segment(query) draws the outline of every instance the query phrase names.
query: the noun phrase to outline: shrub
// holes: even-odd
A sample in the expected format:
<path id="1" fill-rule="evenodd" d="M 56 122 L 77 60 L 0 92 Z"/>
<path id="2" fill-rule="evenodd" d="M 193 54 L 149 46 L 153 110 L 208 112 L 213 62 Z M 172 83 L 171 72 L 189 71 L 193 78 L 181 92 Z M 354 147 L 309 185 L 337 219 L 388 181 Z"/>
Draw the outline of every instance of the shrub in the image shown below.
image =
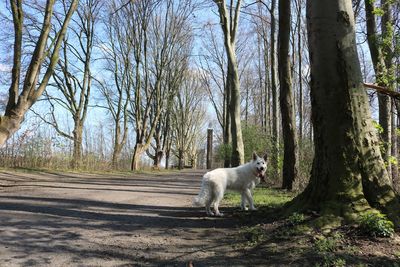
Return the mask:
<path id="1" fill-rule="evenodd" d="M 362 216 L 360 220 L 360 226 L 359 226 L 362 232 L 368 235 L 375 237 L 391 237 L 394 233 L 394 223 L 389 220 L 388 220 L 386 216 L 380 213 L 374 212 L 369 212 Z"/>

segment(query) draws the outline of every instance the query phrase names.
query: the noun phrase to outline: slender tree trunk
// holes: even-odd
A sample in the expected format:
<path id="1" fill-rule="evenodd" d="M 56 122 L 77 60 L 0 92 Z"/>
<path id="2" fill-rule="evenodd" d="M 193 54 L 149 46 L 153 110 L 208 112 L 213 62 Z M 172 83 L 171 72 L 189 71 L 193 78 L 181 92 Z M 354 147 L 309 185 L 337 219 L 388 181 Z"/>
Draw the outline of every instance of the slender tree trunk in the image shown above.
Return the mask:
<path id="1" fill-rule="evenodd" d="M 282 188 L 285 189 L 292 190 L 297 178 L 297 144 L 296 127 L 293 103 L 291 72 L 289 52 L 290 30 L 291 21 L 290 16 L 291 11 L 290 0 L 279 0 L 279 53 L 278 57 L 280 88 L 280 103 L 282 118 L 282 129 L 284 145 L 283 176 Z"/>
<path id="2" fill-rule="evenodd" d="M 299 114 L 299 137 L 298 137 L 300 148 L 302 143 L 303 135 L 303 93 L 302 72 L 302 57 L 301 26 L 301 12 L 302 0 L 298 0 L 297 18 L 297 22 L 298 26 L 297 29 L 297 33 L 298 65 L 298 72 L 299 94 L 298 106 Z"/>
<path id="3" fill-rule="evenodd" d="M 224 156 L 224 167 L 227 167 L 226 168 L 231 166 L 231 145 L 232 139 L 231 130 L 230 101 L 231 98 L 230 81 L 228 78 L 226 81 L 224 103 L 224 115 L 225 113 L 224 122 L 224 140 L 223 138 L 225 151 Z M 228 72 L 229 74 L 229 70 L 228 68 Z M 229 147 L 229 152 L 228 150 Z"/>
<path id="4" fill-rule="evenodd" d="M 392 120 L 391 121 L 391 154 L 396 160 L 398 157 L 398 152 L 397 133 L 397 127 L 396 122 L 397 116 L 395 107 L 392 103 L 391 110 L 391 116 Z M 392 180 L 392 184 L 395 185 L 398 181 L 399 176 L 398 171 L 398 164 L 392 164 L 391 166 Z"/>
<path id="5" fill-rule="evenodd" d="M 388 74 L 384 56 L 383 49 L 379 43 L 379 40 L 374 10 L 374 2 L 369 0 L 365 0 L 366 28 L 367 26 L 367 38 L 376 78 L 376 82 L 381 86 L 386 87 L 390 85 L 387 84 Z M 391 170 L 390 163 L 390 157 L 391 151 L 390 144 L 391 138 L 390 129 L 391 129 L 390 125 L 391 121 L 390 116 L 390 100 L 388 96 L 382 94 L 378 94 L 379 118 L 379 123 L 383 130 L 381 134 L 382 149 L 381 150 L 382 156 L 387 165 L 387 169 L 390 177 Z"/>
<path id="6" fill-rule="evenodd" d="M 314 131 L 315 156 L 309 185 L 291 204 L 291 209 L 304 210 L 317 210 L 322 216 L 317 221 L 324 225 L 330 225 L 343 222 L 336 220 L 341 218 L 348 222 L 354 222 L 360 214 L 373 207 L 387 213 L 397 226 L 400 222 L 398 211 L 400 207 L 397 197 L 392 189 L 390 180 L 381 155 L 374 127 L 372 123 L 367 94 L 364 89 L 356 45 L 355 32 L 355 24 L 351 1 L 343 0 L 307 0 L 307 22 L 308 26 L 312 81 L 311 82 L 312 112 Z"/>
<path id="7" fill-rule="evenodd" d="M 277 91 L 276 76 L 277 78 L 276 71 L 276 51 L 275 49 L 276 39 L 275 35 L 276 27 L 275 11 L 276 7 L 276 0 L 272 0 L 271 3 L 270 16 L 271 14 L 271 46 L 270 50 L 271 56 L 270 55 L 271 65 L 271 80 L 272 102 L 272 144 L 271 163 L 275 178 L 279 177 L 278 161 L 279 145 L 278 119 L 278 100 Z"/>
<path id="8" fill-rule="evenodd" d="M 184 156 L 183 149 L 179 149 L 178 152 L 178 169 L 181 170 L 183 169 L 184 165 L 183 158 Z"/>

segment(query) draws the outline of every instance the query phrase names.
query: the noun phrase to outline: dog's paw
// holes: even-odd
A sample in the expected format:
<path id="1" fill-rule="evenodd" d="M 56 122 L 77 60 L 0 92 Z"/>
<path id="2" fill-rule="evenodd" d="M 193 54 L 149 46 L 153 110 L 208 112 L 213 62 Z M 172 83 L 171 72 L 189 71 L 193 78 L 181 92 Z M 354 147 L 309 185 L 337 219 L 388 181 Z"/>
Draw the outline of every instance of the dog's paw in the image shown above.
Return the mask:
<path id="1" fill-rule="evenodd" d="M 250 207 L 250 210 L 255 211 L 259 210 L 255 207 Z"/>
<path id="2" fill-rule="evenodd" d="M 222 213 L 216 213 L 215 216 L 218 217 L 222 217 L 225 215 Z"/>
<path id="3" fill-rule="evenodd" d="M 214 213 L 210 211 L 211 212 L 207 212 L 207 216 L 214 216 Z"/>
<path id="4" fill-rule="evenodd" d="M 243 211 L 247 211 L 249 209 L 247 207 L 243 207 L 242 205 L 241 210 Z"/>

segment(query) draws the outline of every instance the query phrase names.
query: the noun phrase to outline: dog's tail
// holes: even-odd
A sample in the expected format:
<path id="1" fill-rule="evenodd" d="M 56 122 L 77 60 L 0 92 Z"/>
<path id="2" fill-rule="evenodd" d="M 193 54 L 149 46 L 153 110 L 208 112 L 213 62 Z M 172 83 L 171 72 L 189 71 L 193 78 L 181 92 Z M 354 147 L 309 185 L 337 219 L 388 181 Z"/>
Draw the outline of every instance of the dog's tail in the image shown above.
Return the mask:
<path id="1" fill-rule="evenodd" d="M 201 188 L 199 194 L 193 200 L 193 206 L 198 206 L 196 207 L 203 206 L 204 206 L 206 202 L 210 196 L 209 192 L 210 192 L 209 176 L 207 172 L 203 177 Z"/>

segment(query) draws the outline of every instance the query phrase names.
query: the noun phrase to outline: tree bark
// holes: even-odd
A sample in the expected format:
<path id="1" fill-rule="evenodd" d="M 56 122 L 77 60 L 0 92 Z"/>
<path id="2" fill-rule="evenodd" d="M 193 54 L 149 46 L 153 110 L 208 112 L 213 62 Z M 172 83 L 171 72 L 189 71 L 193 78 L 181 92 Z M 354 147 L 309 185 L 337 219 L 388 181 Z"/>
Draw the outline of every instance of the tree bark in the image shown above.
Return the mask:
<path id="1" fill-rule="evenodd" d="M 136 143 L 134 149 L 131 164 L 131 170 L 135 171 L 138 170 L 139 170 L 140 164 L 140 158 L 143 153 L 145 150 L 144 148 L 143 150 L 143 145 L 139 143 Z"/>
<path id="2" fill-rule="evenodd" d="M 356 48 L 354 15 L 352 9 L 351 1 L 341 0 L 307 0 L 307 24 L 308 28 L 312 78 L 311 83 L 312 113 L 315 137 L 314 139 L 315 153 L 310 181 L 304 192 L 294 199 L 290 205 L 289 210 L 316 210 L 322 215 L 317 221 L 326 226 L 338 223 L 356 221 L 359 215 L 372 207 L 387 213 L 389 217 L 398 226 L 400 222 L 398 211 L 400 207 L 397 197 L 392 189 L 390 180 L 380 151 L 375 129 L 372 123 L 367 94 L 363 88 L 361 71 Z"/>
<path id="3" fill-rule="evenodd" d="M 297 178 L 297 142 L 295 118 L 291 85 L 292 84 L 289 51 L 290 30 L 291 22 L 291 13 L 290 0 L 280 0 L 279 3 L 279 50 L 278 61 L 279 69 L 280 91 L 280 102 L 282 122 L 282 129 L 284 145 L 283 175 L 282 189 L 292 190 Z"/>
<path id="4" fill-rule="evenodd" d="M 71 164 L 70 164 L 73 169 L 79 169 L 82 163 L 82 151 L 83 131 L 83 124 L 79 122 L 76 122 L 74 127 L 73 134 L 73 153 L 72 157 Z"/>

